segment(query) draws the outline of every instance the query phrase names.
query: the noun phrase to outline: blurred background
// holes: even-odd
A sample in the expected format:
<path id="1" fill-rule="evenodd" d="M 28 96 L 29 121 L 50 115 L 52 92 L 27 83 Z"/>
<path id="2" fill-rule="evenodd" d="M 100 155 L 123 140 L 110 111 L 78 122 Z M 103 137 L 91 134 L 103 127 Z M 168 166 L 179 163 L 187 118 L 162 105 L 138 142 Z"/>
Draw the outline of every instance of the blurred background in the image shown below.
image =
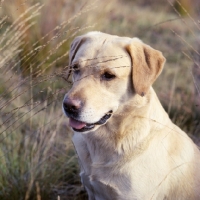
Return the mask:
<path id="1" fill-rule="evenodd" d="M 69 200 L 74 199 L 81 200 L 87 198 L 79 178 L 79 169 L 75 152 L 71 141 L 72 133 L 68 126 L 67 118 L 62 114 L 61 104 L 64 95 L 72 85 L 63 78 L 68 67 L 68 56 L 70 44 L 75 37 L 86 32 L 96 30 L 121 36 L 138 37 L 154 48 L 162 51 L 167 60 L 163 72 L 154 85 L 156 91 L 164 107 L 174 122 L 187 132 L 190 137 L 198 144 L 200 139 L 200 127 L 199 123 L 200 115 L 200 7 L 199 0 L 103 0 L 99 1 L 69 0 L 5 0 L 0 0 L 0 159 L 0 200 Z"/>

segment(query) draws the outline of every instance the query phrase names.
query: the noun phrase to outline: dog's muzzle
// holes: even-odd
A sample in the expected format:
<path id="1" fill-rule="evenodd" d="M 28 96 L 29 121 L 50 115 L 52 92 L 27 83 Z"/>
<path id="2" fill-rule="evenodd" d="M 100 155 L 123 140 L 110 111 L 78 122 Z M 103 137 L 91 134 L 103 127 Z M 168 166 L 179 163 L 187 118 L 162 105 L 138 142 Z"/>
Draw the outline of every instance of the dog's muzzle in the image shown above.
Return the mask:
<path id="1" fill-rule="evenodd" d="M 96 125 L 100 125 L 105 124 L 107 120 L 111 117 L 113 111 L 111 110 L 104 115 L 100 120 L 94 123 L 91 123 L 91 124 L 81 121 L 78 120 L 79 115 L 81 111 L 82 105 L 81 101 L 75 100 L 65 99 L 63 102 L 63 109 L 65 113 L 69 118 L 69 124 L 72 128 L 74 131 L 79 132 L 84 132 L 92 130 Z"/>

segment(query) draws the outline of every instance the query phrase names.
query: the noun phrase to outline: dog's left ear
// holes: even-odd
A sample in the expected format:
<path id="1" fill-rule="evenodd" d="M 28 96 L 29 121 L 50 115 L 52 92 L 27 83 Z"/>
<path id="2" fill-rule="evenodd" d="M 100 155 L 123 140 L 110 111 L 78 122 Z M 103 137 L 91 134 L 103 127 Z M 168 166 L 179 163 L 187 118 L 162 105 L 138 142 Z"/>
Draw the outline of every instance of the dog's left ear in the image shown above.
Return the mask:
<path id="1" fill-rule="evenodd" d="M 75 38 L 71 44 L 69 55 L 69 66 L 66 72 L 66 74 L 67 74 L 65 79 L 66 79 L 67 81 L 70 76 L 72 71 L 73 65 L 72 67 L 72 62 L 74 59 L 77 52 L 81 45 L 85 42 L 86 38 L 82 36 L 79 36 Z"/>
<path id="2" fill-rule="evenodd" d="M 70 48 L 69 57 L 69 64 L 71 65 L 72 62 L 75 57 L 76 54 L 81 45 L 86 41 L 86 38 L 83 36 L 79 36 L 75 38 L 72 43 Z"/>
<path id="3" fill-rule="evenodd" d="M 134 88 L 136 93 L 142 96 L 143 96 L 149 91 L 150 87 L 162 71 L 165 61 L 166 60 L 160 51 L 158 51 L 143 43 L 143 42 L 136 38 L 132 39 L 131 43 L 126 46 L 126 48 L 131 57 L 132 61 L 132 79 Z"/>

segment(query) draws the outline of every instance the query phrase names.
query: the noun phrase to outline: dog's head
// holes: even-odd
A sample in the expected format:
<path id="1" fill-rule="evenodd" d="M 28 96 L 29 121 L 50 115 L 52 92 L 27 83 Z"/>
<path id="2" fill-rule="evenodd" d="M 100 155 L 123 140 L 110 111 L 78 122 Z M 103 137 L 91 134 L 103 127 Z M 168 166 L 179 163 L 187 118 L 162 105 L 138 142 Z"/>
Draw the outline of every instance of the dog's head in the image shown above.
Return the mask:
<path id="1" fill-rule="evenodd" d="M 76 132 L 89 132 L 87 131 L 95 130 L 105 123 L 120 109 L 132 99 L 138 97 L 142 99 L 146 96 L 151 86 L 161 72 L 166 58 L 162 57 L 162 53 L 145 44 L 136 38 L 132 38 L 120 37 L 98 32 L 92 32 L 85 35 L 77 37 L 72 43 L 70 51 L 70 66 L 68 72 L 72 74 L 73 84 L 72 88 L 65 96 L 63 103 L 63 111 L 69 118 L 70 125 Z M 139 102 L 136 106 L 141 106 Z"/>

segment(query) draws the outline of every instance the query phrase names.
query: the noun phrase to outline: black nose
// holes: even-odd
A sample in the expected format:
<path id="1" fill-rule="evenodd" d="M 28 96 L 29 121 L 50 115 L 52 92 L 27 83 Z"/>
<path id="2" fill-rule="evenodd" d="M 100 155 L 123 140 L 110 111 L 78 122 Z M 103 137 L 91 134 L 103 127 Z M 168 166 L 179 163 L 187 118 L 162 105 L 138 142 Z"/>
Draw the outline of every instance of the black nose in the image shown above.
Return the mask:
<path id="1" fill-rule="evenodd" d="M 63 103 L 63 107 L 66 114 L 71 116 L 78 117 L 79 111 L 80 113 L 81 105 L 81 101 L 79 100 L 71 99 L 67 98 L 65 99 L 64 99 Z"/>

